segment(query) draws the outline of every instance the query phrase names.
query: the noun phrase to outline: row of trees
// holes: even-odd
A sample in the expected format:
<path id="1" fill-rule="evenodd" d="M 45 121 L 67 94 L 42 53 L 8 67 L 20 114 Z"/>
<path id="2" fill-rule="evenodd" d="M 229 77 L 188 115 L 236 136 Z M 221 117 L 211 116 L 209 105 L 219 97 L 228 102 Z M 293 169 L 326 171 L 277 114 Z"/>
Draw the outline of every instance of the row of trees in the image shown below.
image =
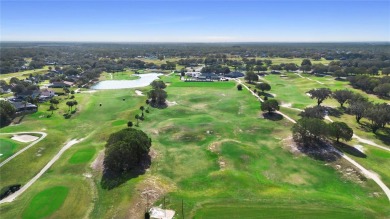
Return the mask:
<path id="1" fill-rule="evenodd" d="M 328 124 L 322 120 L 317 118 L 303 117 L 294 124 L 292 128 L 293 136 L 295 141 L 304 143 L 304 145 L 311 145 L 307 143 L 315 142 L 320 140 L 324 140 L 327 138 L 334 138 L 338 143 L 340 139 L 347 141 L 351 140 L 353 135 L 353 131 L 346 123 L 342 122 L 333 122 Z"/>
<path id="2" fill-rule="evenodd" d="M 368 93 L 373 93 L 379 96 L 389 98 L 390 96 L 390 76 L 378 77 L 372 77 L 364 75 L 358 75 L 360 76 L 349 77 L 348 79 L 351 84 L 354 88 L 357 88 L 362 90 Z"/>
<path id="3" fill-rule="evenodd" d="M 165 107 L 166 105 L 167 92 L 164 90 L 166 87 L 165 83 L 162 81 L 153 81 L 151 84 L 151 85 L 153 89 L 151 90 L 147 93 L 148 97 L 150 100 L 150 105 L 154 107 Z"/>
<path id="4" fill-rule="evenodd" d="M 348 90 L 337 90 L 333 92 L 327 88 L 321 88 L 319 89 L 313 89 L 308 92 L 313 99 L 317 99 L 317 107 L 304 109 L 306 110 L 301 115 L 313 115 L 309 117 L 318 118 L 322 117 L 323 113 L 325 112 L 325 108 L 319 107 L 322 102 L 326 99 L 331 97 L 340 103 L 341 108 L 344 108 L 344 104 L 348 103 L 348 108 L 346 108 L 346 112 L 351 114 L 355 116 L 357 122 L 360 123 L 360 120 L 365 117 L 370 121 L 370 127 L 375 134 L 377 130 L 386 126 L 386 124 L 390 124 L 390 105 L 383 103 L 382 104 L 369 102 L 368 99 L 357 93 L 353 93 L 352 91 Z"/>

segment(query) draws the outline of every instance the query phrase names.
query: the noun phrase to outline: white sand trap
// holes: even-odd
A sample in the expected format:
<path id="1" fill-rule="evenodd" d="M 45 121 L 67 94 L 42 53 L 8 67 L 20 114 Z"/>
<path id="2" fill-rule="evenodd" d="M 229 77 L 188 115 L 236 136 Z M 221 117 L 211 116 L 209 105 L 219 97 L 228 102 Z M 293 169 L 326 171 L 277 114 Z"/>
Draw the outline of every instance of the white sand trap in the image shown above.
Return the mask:
<path id="1" fill-rule="evenodd" d="M 36 140 L 40 137 L 29 135 L 15 135 L 10 139 L 17 141 L 26 143 L 27 142 L 31 142 Z"/>
<path id="2" fill-rule="evenodd" d="M 280 105 L 283 107 L 290 108 L 292 107 L 292 104 L 290 103 L 284 103 Z"/>
<path id="3" fill-rule="evenodd" d="M 364 153 L 364 147 L 361 145 L 354 145 L 353 147 L 360 151 L 360 152 Z"/>
<path id="4" fill-rule="evenodd" d="M 308 96 L 311 97 L 311 94 L 309 93 L 304 93 Z"/>
<path id="5" fill-rule="evenodd" d="M 142 91 L 138 90 L 135 90 L 135 93 L 139 96 L 145 96 Z"/>
<path id="6" fill-rule="evenodd" d="M 90 90 L 86 91 L 82 91 L 79 93 L 95 93 L 97 91 L 95 90 Z"/>
<path id="7" fill-rule="evenodd" d="M 167 209 L 163 209 L 158 207 L 152 207 L 149 212 L 150 212 L 150 214 L 151 218 L 162 219 L 172 219 L 174 217 L 175 213 L 175 211 Z"/>
<path id="8" fill-rule="evenodd" d="M 166 100 L 167 105 L 169 106 L 173 106 L 179 104 L 175 101 L 171 101 L 173 102 Z"/>

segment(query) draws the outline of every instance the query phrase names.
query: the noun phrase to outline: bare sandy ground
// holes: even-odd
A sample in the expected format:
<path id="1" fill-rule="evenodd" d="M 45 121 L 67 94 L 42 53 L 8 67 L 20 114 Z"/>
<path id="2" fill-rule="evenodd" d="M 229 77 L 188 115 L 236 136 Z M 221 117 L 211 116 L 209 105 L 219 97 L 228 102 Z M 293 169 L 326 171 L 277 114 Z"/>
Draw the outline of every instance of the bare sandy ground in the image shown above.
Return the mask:
<path id="1" fill-rule="evenodd" d="M 31 135 L 23 134 L 21 135 L 15 135 L 10 139 L 17 141 L 26 143 L 29 142 L 37 140 L 39 137 Z"/>
<path id="2" fill-rule="evenodd" d="M 166 100 L 167 105 L 169 106 L 173 106 L 179 104 L 175 101 L 170 101 Z"/>
<path id="3" fill-rule="evenodd" d="M 145 96 L 142 91 L 138 90 L 135 90 L 135 92 L 137 95 L 138 96 Z"/>

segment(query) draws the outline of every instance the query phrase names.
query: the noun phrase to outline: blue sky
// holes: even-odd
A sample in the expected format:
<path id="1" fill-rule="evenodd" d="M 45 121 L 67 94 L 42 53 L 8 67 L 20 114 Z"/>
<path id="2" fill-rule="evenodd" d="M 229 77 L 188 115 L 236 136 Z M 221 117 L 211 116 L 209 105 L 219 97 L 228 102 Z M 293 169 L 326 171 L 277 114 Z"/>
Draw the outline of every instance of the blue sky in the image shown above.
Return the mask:
<path id="1" fill-rule="evenodd" d="M 314 0 L 298 1 L 291 0 L 287 1 L 215 1 L 133 1 L 129 0 L 115 1 L 61 1 L 57 0 L 35 1 L 5 1 L 1 0 L 0 5 L 1 15 L 1 41 L 81 41 L 114 42 L 291 42 L 368 41 L 390 41 L 390 1 L 357 1 L 351 0 L 337 1 L 333 0 L 323 1 Z"/>

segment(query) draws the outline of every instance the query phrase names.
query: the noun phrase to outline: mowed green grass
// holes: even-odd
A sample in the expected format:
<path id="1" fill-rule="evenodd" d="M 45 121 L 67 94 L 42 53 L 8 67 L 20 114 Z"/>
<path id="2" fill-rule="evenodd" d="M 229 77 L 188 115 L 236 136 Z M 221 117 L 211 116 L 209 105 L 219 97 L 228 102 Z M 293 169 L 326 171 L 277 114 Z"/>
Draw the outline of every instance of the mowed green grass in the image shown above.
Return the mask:
<path id="1" fill-rule="evenodd" d="M 175 87 L 205 87 L 222 88 L 230 88 L 235 86 L 235 83 L 233 82 L 177 82 L 179 83 L 174 83 L 170 86 Z"/>
<path id="2" fill-rule="evenodd" d="M 350 209 L 334 208 L 324 208 L 324 206 L 318 205 L 302 205 L 298 204 L 294 205 L 283 205 L 276 207 L 272 207 L 268 206 L 268 203 L 259 203 L 255 205 L 251 203 L 246 204 L 240 203 L 236 203 L 236 208 L 231 208 L 233 203 L 214 205 L 204 205 L 201 210 L 197 212 L 194 218 L 198 219 L 225 218 L 238 219 L 242 218 L 251 219 L 266 219 L 270 218 L 287 219 L 293 218 L 308 219 L 316 218 L 321 219 L 327 219 L 331 218 L 338 219 L 362 219 L 367 217 L 356 212 L 350 211 Z"/>
<path id="3" fill-rule="evenodd" d="M 14 77 L 18 78 L 19 79 L 24 79 L 28 77 L 31 73 L 33 76 L 39 74 L 44 74 L 48 72 L 48 66 L 44 66 L 43 68 L 39 69 L 32 70 L 28 70 L 12 73 L 4 74 L 0 74 L 0 80 L 4 80 L 8 83 L 11 78 Z"/>
<path id="4" fill-rule="evenodd" d="M 43 104 L 37 113 L 29 116 L 18 126 L 5 127 L 2 131 L 39 130 L 43 129 L 49 134 L 47 138 L 31 149 L 0 169 L 2 179 L 1 184 L 24 183 L 29 179 L 48 162 L 68 139 L 87 137 L 84 141 L 71 147 L 39 180 L 14 202 L 0 206 L 0 214 L 6 218 L 21 218 L 24 212 L 29 209 L 35 196 L 46 189 L 58 186 L 69 188 L 69 192 L 62 205 L 48 217 L 55 218 L 83 218 L 90 212 L 89 218 L 132 218 L 129 208 L 139 202 L 138 195 L 145 189 L 163 188 L 163 193 L 167 200 L 167 207 L 175 210 L 179 219 L 181 215 L 181 201 L 184 200 L 184 211 L 186 218 L 198 217 L 211 218 L 228 218 L 223 212 L 233 212 L 242 207 L 245 218 L 257 217 L 262 210 L 271 219 L 277 211 L 300 215 L 305 209 L 334 218 L 339 218 L 349 213 L 353 216 L 371 218 L 385 218 L 390 216 L 387 198 L 382 194 L 378 197 L 370 195 L 375 192 L 381 193 L 380 188 L 370 180 L 360 184 L 344 179 L 340 173 L 323 162 L 301 155 L 291 153 L 285 141 L 290 135 L 291 124 L 288 120 L 272 121 L 262 119 L 259 102 L 247 90 L 237 91 L 234 82 L 228 86 L 211 86 L 206 82 L 207 86 L 198 89 L 184 86 L 177 77 L 165 77 L 171 83 L 166 89 L 169 101 L 177 101 L 177 105 L 162 109 L 150 108 L 150 113 L 145 113 L 145 120 L 141 122 L 139 128 L 147 133 L 152 139 L 152 149 L 156 155 L 153 159 L 151 168 L 143 175 L 134 178 L 111 190 L 102 189 L 100 184 L 101 172 L 92 170 L 90 166 L 91 162 L 104 147 L 105 142 L 110 134 L 126 127 L 125 121 L 135 121 L 134 116 L 140 113 L 139 107 L 145 103 L 146 96 L 136 96 L 133 89 L 99 91 L 91 94 L 75 94 L 79 103 L 77 112 L 69 119 L 64 119 L 62 115 L 66 112 L 65 99 L 51 118 L 40 117 L 49 114 L 47 105 Z M 39 147 L 45 147 L 42 157 L 35 156 Z M 156 205 L 164 202 L 161 195 Z M 85 177 L 84 173 L 91 173 L 92 178 Z M 288 211 L 284 206 L 296 206 Z M 30 163 L 29 168 L 25 168 L 26 163 Z M 307 102 L 314 101 L 308 98 Z M 147 186 L 150 181 L 152 186 Z"/>
<path id="5" fill-rule="evenodd" d="M 72 156 L 69 160 L 69 163 L 74 164 L 84 163 L 90 161 L 93 157 L 96 151 L 94 148 L 88 148 L 84 149 L 81 149 L 77 151 Z"/>
<path id="6" fill-rule="evenodd" d="M 2 154 L 0 157 L 0 161 L 2 161 L 13 155 L 19 149 L 23 146 L 27 144 L 25 143 L 17 142 L 8 138 L 1 136 L 0 139 L 0 154 Z"/>
<path id="7" fill-rule="evenodd" d="M 27 219 L 35 219 L 44 218 L 50 215 L 60 208 L 64 202 L 69 192 L 69 188 L 61 186 L 56 187 L 48 188 L 34 196 L 31 202 L 22 215 L 22 218 Z"/>
<path id="8" fill-rule="evenodd" d="M 271 121 L 260 118 L 259 103 L 248 91 L 239 91 L 233 86 L 229 88 L 209 87 L 194 90 L 190 87 L 186 88 L 176 84 L 185 82 L 174 82 L 167 89 L 170 101 L 176 101 L 178 105 L 162 110 L 154 110 L 147 118 L 147 122 L 142 124 L 151 135 L 159 155 L 152 166 L 151 173 L 168 180 L 176 189 L 167 195 L 170 208 L 176 209 L 179 217 L 181 217 L 181 200 L 184 199 L 185 217 L 226 218 L 231 214 L 215 214 L 202 207 L 208 205 L 217 206 L 227 203 L 221 211 L 242 211 L 236 206 L 253 205 L 253 209 L 243 213 L 244 218 L 256 218 L 266 204 L 269 208 L 264 217 L 272 218 L 272 212 L 280 209 L 280 204 L 271 200 L 280 200 L 287 205 L 296 205 L 298 207 L 284 211 L 290 215 L 295 212 L 303 217 L 305 209 L 313 209 L 308 215 L 314 215 L 319 206 L 314 203 L 323 203 L 317 213 L 338 218 L 349 215 L 360 217 L 369 217 L 389 215 L 389 210 L 381 211 L 377 206 L 389 204 L 384 195 L 376 200 L 369 196 L 371 190 L 381 190 L 371 180 L 362 185 L 343 179 L 339 173 L 331 167 L 325 166 L 323 162 L 300 156 L 296 157 L 286 149 L 283 140 L 289 136 L 291 123 L 284 119 L 280 121 Z M 257 206 L 258 200 L 268 200 Z M 217 145 L 215 150 L 210 150 L 211 145 Z M 313 203 L 306 206 L 302 203 Z"/>
<path id="9" fill-rule="evenodd" d="M 133 73 L 135 72 L 133 71 L 128 70 L 126 71 L 111 73 L 103 72 L 100 77 L 100 80 L 133 80 L 141 78 Z"/>

